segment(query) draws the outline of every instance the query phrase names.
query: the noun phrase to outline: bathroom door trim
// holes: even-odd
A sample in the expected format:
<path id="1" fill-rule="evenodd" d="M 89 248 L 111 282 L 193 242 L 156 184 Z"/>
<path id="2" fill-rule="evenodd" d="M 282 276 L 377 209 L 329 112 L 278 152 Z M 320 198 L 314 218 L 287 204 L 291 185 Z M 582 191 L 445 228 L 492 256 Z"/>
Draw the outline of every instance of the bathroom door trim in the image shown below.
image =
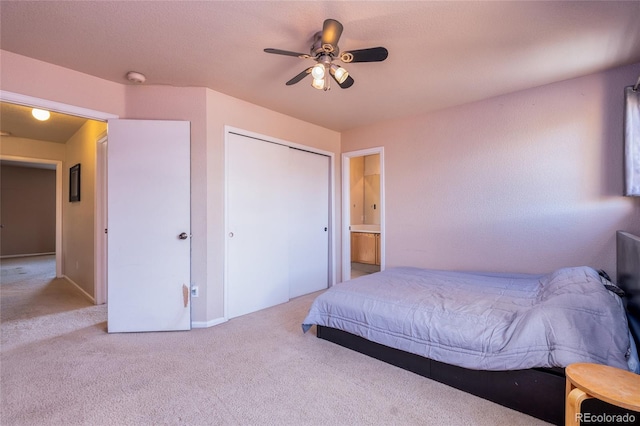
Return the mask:
<path id="1" fill-rule="evenodd" d="M 380 154 L 380 232 L 380 252 L 381 260 L 380 269 L 384 271 L 386 262 L 386 240 L 385 213 L 386 209 L 385 194 L 384 147 L 376 147 L 356 151 L 346 152 L 342 154 L 342 175 L 341 179 L 342 183 L 342 281 L 350 280 L 351 268 L 350 219 L 350 158 L 376 154 Z"/>

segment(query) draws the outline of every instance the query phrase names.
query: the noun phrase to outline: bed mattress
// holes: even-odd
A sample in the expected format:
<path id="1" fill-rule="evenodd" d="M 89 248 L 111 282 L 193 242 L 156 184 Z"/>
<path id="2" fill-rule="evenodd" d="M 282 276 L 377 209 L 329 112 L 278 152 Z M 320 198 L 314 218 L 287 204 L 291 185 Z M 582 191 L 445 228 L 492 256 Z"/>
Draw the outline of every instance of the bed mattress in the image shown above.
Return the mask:
<path id="1" fill-rule="evenodd" d="M 405 267 L 397 267 L 338 284 L 316 298 L 302 326 L 305 333 L 314 324 L 336 328 L 384 345 L 464 368 L 483 370 L 514 370 L 538 367 L 564 367 L 575 362 L 592 362 L 627 369 L 637 361 L 637 354 L 632 354 L 625 310 L 619 297 L 605 288 L 597 271 L 588 267 L 563 268 L 545 275 L 455 272 Z"/>

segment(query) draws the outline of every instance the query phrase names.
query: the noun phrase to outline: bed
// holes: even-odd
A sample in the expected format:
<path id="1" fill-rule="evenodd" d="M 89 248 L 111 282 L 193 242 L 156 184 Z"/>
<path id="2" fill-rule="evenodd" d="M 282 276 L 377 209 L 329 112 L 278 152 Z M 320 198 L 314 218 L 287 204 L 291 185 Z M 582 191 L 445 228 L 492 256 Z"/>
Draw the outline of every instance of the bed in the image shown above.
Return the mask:
<path id="1" fill-rule="evenodd" d="M 635 371 L 639 370 L 636 346 L 628 324 L 635 321 L 629 317 L 639 305 L 637 299 L 640 286 L 640 239 L 620 231 L 617 235 L 619 281 L 622 288 L 618 288 L 605 274 L 588 267 L 563 268 L 546 275 L 459 272 L 406 268 L 393 268 L 336 285 L 315 299 L 302 325 L 305 332 L 313 325 L 317 325 L 317 336 L 492 401 L 556 424 L 563 424 L 565 387 L 564 367 L 574 362 L 593 362 Z M 629 297 L 620 297 L 626 291 Z"/>

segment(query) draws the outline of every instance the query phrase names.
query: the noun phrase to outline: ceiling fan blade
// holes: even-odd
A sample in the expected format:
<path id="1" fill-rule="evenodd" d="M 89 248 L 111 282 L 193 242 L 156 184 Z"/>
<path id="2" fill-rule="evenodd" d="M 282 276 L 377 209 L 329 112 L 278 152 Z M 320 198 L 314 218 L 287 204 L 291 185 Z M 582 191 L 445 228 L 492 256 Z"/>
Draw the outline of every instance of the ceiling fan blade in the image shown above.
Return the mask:
<path id="1" fill-rule="evenodd" d="M 302 53 L 295 52 L 278 49 L 268 48 L 264 48 L 264 52 L 273 54 L 277 54 L 291 56 L 298 57 L 303 59 L 307 59 L 310 58 L 310 55 Z"/>
<path id="2" fill-rule="evenodd" d="M 377 62 L 384 61 L 388 56 L 388 50 L 383 47 L 376 47 L 364 49 L 354 50 L 341 53 L 340 58 L 343 62 L 347 63 L 364 62 Z"/>
<path id="3" fill-rule="evenodd" d="M 303 79 L 307 75 L 311 73 L 312 67 L 310 67 L 300 73 L 288 81 L 287 80 L 286 85 L 292 85 L 297 83 Z"/>
<path id="4" fill-rule="evenodd" d="M 322 39 L 322 46 L 325 51 L 331 52 L 337 49 L 337 45 L 343 30 L 343 27 L 341 23 L 335 20 L 331 19 L 326 19 L 323 24 Z M 331 45 L 330 49 L 326 48 Z"/>
<path id="5" fill-rule="evenodd" d="M 333 78 L 339 86 L 343 89 L 349 88 L 350 87 L 354 84 L 354 80 L 351 76 L 347 76 L 347 78 L 341 83 L 332 75 Z"/>

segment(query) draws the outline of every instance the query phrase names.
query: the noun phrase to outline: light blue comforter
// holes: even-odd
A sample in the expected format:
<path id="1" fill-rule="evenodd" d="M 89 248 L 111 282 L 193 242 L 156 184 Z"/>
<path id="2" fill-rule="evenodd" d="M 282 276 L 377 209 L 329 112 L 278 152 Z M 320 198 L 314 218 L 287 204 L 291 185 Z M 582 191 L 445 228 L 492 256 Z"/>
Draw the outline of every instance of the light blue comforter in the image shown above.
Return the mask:
<path id="1" fill-rule="evenodd" d="M 618 297 L 604 288 L 597 271 L 588 267 L 565 268 L 546 275 L 471 273 L 401 267 L 362 277 L 336 285 L 315 299 L 303 324 L 305 332 L 314 324 L 340 329 L 378 343 L 447 363 L 471 369 L 492 370 L 511 370 L 538 367 L 564 367 L 575 362 L 590 362 L 628 369 L 632 350 L 624 307 Z"/>

